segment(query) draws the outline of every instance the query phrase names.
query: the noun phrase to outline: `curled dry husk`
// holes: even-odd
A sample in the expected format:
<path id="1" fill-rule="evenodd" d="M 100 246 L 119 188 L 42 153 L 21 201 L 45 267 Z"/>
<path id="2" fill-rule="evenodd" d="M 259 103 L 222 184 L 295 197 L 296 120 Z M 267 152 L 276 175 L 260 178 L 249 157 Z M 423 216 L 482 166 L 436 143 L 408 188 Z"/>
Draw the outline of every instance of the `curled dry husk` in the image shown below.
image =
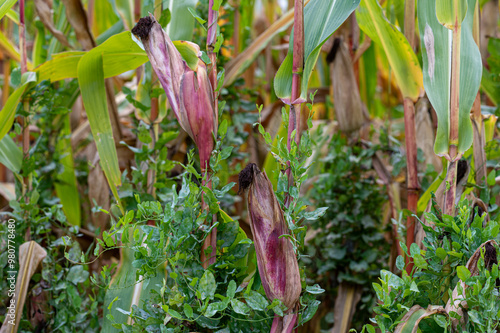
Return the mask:
<path id="1" fill-rule="evenodd" d="M 257 258 L 258 267 L 261 280 L 267 297 L 270 301 L 278 299 L 291 310 L 283 319 L 276 317 L 271 332 L 291 332 L 296 321 L 296 314 L 292 313 L 299 299 L 302 287 L 301 288 L 300 274 L 297 259 L 290 240 L 281 236 L 290 233 L 280 206 L 275 196 L 272 185 L 265 172 L 261 172 L 255 164 L 251 163 L 240 173 L 240 189 L 248 189 L 248 212 Z"/>
<path id="2" fill-rule="evenodd" d="M 189 66 L 159 23 L 151 15 L 140 19 L 131 32 L 140 38 L 153 68 L 165 92 L 171 107 L 182 128 L 188 133 L 195 142 L 200 152 L 200 160 L 203 168 L 208 161 L 213 147 L 212 133 L 216 133 L 218 126 L 218 114 L 214 107 L 213 89 L 209 81 L 205 63 L 200 59 L 201 53 L 198 45 L 188 42 L 182 42 L 185 48 L 198 56 L 198 63 L 193 67 Z"/>

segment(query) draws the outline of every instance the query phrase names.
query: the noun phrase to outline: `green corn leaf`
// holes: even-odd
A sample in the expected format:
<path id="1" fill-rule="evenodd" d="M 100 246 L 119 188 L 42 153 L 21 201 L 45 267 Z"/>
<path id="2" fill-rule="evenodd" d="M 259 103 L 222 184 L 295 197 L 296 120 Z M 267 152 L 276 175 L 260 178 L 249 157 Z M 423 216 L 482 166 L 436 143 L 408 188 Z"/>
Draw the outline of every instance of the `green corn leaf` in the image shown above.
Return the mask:
<path id="1" fill-rule="evenodd" d="M 24 93 L 36 80 L 36 74 L 32 72 L 28 72 L 22 75 L 21 86 L 19 87 L 10 95 L 0 113 L 0 139 L 4 137 L 8 132 L 12 126 L 14 121 L 17 106 L 21 98 Z"/>
<path id="2" fill-rule="evenodd" d="M 61 157 L 60 162 L 63 166 L 63 171 L 56 176 L 55 189 L 63 207 L 63 210 L 69 223 L 73 225 L 81 226 L 81 220 L 80 193 L 79 195 L 74 165 L 73 153 L 71 145 L 71 132 L 69 114 L 64 116 L 63 127 L 60 133 L 61 137 L 57 140 L 55 149 Z"/>
<path id="3" fill-rule="evenodd" d="M 171 14 L 171 18 L 170 22 L 167 27 L 166 31 L 169 36 L 172 40 L 192 40 L 195 23 L 195 19 L 194 18 L 188 9 L 190 7 L 194 8 L 198 1 L 196 0 L 186 0 L 182 1 L 169 1 L 169 9 Z"/>
<path id="4" fill-rule="evenodd" d="M 124 23 L 117 14 L 111 2 L 112 1 L 94 1 L 94 21 L 92 29 L 96 37 L 96 42 L 100 45 L 99 40 L 113 27 L 121 26 L 121 29 L 112 35 L 124 31 Z M 109 35 L 105 40 L 110 37 Z"/>
<path id="5" fill-rule="evenodd" d="M 49 80 L 53 82 L 69 78 L 77 78 L 77 69 L 80 59 L 87 53 L 83 51 L 70 51 L 68 52 L 60 53 L 53 56 L 51 60 L 45 62 L 39 66 L 36 70 L 38 74 L 40 81 Z"/>
<path id="6" fill-rule="evenodd" d="M 136 283 L 136 276 L 137 268 L 133 267 L 134 255 L 134 250 L 126 246 L 121 248 L 120 265 L 113 277 L 106 292 L 104 303 L 104 316 L 101 333 L 113 333 L 124 332 L 120 329 L 114 328 L 111 321 L 106 318 L 111 314 L 116 322 L 121 323 L 126 323 L 131 324 L 131 319 L 125 314 L 117 309 L 131 311 L 132 305 L 141 306 L 146 299 L 150 298 L 150 291 L 155 290 L 159 291 L 166 277 L 164 265 L 158 268 L 156 276 L 150 278 Z"/>
<path id="7" fill-rule="evenodd" d="M 436 17 L 436 0 L 418 1 L 418 19 L 422 50 L 424 85 L 429 99 L 437 114 L 438 122 L 435 145 L 435 153 L 440 156 L 448 153 L 449 143 L 450 95 L 452 40 L 452 32 L 442 25 Z M 482 68 L 480 52 L 473 38 L 472 30 L 476 0 L 467 0 L 469 9 L 461 26 L 460 67 L 459 121 L 459 138 L 458 149 L 460 153 L 464 153 L 473 143 L 473 132 L 469 114 L 481 82 Z"/>
<path id="8" fill-rule="evenodd" d="M 123 22 L 124 22 L 127 29 L 128 30 L 132 29 L 135 24 L 134 11 L 134 0 L 114 0 L 112 3 L 114 2 L 115 6 L 115 9 L 117 13 L 121 18 Z"/>
<path id="9" fill-rule="evenodd" d="M 3 0 L 2 3 L 1 5 L 0 3 L 0 19 L 4 17 L 7 13 L 17 1 L 18 0 Z"/>
<path id="10" fill-rule="evenodd" d="M 36 37 L 35 38 L 33 47 L 32 56 L 33 63 L 35 67 L 41 64 L 46 61 L 47 55 L 47 51 L 45 47 L 45 42 L 46 38 L 44 26 L 39 22 L 36 23 L 38 24 L 35 24 L 37 31 Z"/>
<path id="11" fill-rule="evenodd" d="M 384 15 L 380 6 L 376 0 L 362 0 L 360 6 L 356 12 L 356 16 L 360 29 L 367 35 L 377 44 L 381 46 L 384 50 L 391 68 L 394 72 L 398 85 L 404 97 L 408 97 L 415 101 L 420 95 L 423 89 L 422 72 L 416 56 L 407 40 L 404 36 L 394 25 L 390 24 Z"/>
<path id="12" fill-rule="evenodd" d="M 433 182 L 422 195 L 419 199 L 418 201 L 417 208 L 417 212 L 420 213 L 424 212 L 428 204 L 428 203 L 431 199 L 431 193 L 436 192 L 436 191 L 439 187 L 446 177 L 446 169 L 443 169 Z"/>
<path id="13" fill-rule="evenodd" d="M 111 37 L 103 43 L 87 53 L 97 53 L 102 55 L 104 67 L 104 77 L 109 78 L 137 68 L 148 60 L 146 54 L 137 43 L 133 40 L 130 32 L 127 31 Z M 40 81 L 48 79 L 52 81 L 56 81 L 69 78 L 76 78 L 78 75 L 77 71 L 78 63 L 86 53 L 87 52 L 71 51 L 55 55 L 52 60 L 46 62 L 37 68 Z"/>
<path id="14" fill-rule="evenodd" d="M 442 25 L 451 30 L 456 24 L 460 25 L 464 19 L 467 11 L 467 0 L 457 0 L 459 1 L 451 0 L 436 0 L 435 7 L 436 18 Z"/>
<path id="15" fill-rule="evenodd" d="M 19 173 L 20 169 L 21 169 L 23 156 L 22 152 L 9 135 L 5 135 L 0 141 L 0 163 L 2 164 L 10 170 L 15 173 Z"/>
<path id="16" fill-rule="evenodd" d="M 308 83 L 320 53 L 321 47 L 326 41 L 335 31 L 349 16 L 356 8 L 359 4 L 360 0 L 347 1 L 337 0 L 330 1 L 318 0 L 311 0 L 304 10 L 304 67 L 301 85 L 301 98 L 306 100 Z M 275 77 L 274 88 L 277 96 L 287 104 L 291 104 L 291 97 L 293 57 L 293 38 L 290 39 L 288 54 L 281 65 Z"/>
<path id="17" fill-rule="evenodd" d="M 14 23 L 19 25 L 19 15 L 18 13 L 11 9 L 9 9 L 5 15 L 14 22 Z"/>
<path id="18" fill-rule="evenodd" d="M 95 52 L 88 52 L 80 61 L 78 65 L 78 79 L 83 101 L 91 129 L 100 158 L 101 166 L 105 174 L 111 189 L 120 207 L 117 191 L 117 186 L 121 185 L 121 175 L 119 167 L 117 153 L 108 111 L 107 100 L 105 88 L 103 62 L 103 57 L 101 53 Z"/>
<path id="19" fill-rule="evenodd" d="M 491 37 L 488 42 L 488 49 L 489 56 L 487 60 L 489 71 L 487 68 L 483 68 L 483 72 L 481 82 L 481 86 L 483 90 L 488 96 L 495 106 L 500 105 L 500 80 L 497 79 L 500 77 L 500 39 L 495 38 Z"/>

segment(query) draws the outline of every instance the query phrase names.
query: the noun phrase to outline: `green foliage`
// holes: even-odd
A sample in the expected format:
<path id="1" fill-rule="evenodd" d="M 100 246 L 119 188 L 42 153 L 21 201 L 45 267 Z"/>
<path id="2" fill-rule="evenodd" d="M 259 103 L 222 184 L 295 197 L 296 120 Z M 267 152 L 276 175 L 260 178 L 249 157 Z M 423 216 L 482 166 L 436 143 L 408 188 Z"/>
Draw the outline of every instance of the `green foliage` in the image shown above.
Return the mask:
<path id="1" fill-rule="evenodd" d="M 290 145 L 290 150 L 288 150 L 286 140 L 278 135 L 273 142 L 269 133 L 265 131 L 261 123 L 255 123 L 266 144 L 272 148 L 270 152 L 276 160 L 279 169 L 275 170 L 274 176 L 278 179 L 275 195 L 283 211 L 284 216 L 291 234 L 282 236 L 290 240 L 299 259 L 304 259 L 302 252 L 305 246 L 305 238 L 307 230 L 305 222 L 319 219 L 324 215 L 327 208 L 323 206 L 312 211 L 307 209 L 309 204 L 306 199 L 300 196 L 301 187 L 308 177 L 307 172 L 309 167 L 307 159 L 312 155 L 313 148 L 316 143 L 312 140 L 308 131 L 304 131 L 300 139 L 300 143 L 298 146 L 295 140 L 296 131 L 291 132 Z M 313 317 L 320 303 L 315 296 L 325 291 L 317 285 L 309 286 L 303 282 L 302 286 L 305 293 L 301 295 L 298 324 L 302 325 Z M 287 133 L 288 131 L 288 113 L 284 107 L 282 113 L 282 122 Z M 312 128 L 312 112 L 307 121 L 308 129 Z M 290 186 L 288 182 L 287 171 L 289 171 L 294 182 Z M 301 268 L 301 280 L 306 281 L 305 271 Z M 311 111 L 313 105 L 308 103 L 307 107 Z M 310 100 L 314 101 L 314 94 L 310 94 Z M 275 305 L 273 309 L 276 313 L 278 309 Z M 260 113 L 263 106 L 258 107 Z"/>
<path id="2" fill-rule="evenodd" d="M 404 268 L 404 258 L 400 256 L 397 261 L 398 268 L 402 270 L 402 278 L 388 271 L 382 271 L 379 282 L 372 284 L 381 303 L 374 310 L 377 315 L 373 320 L 382 331 L 392 332 L 406 312 L 415 304 L 425 308 L 430 305 L 445 305 L 452 296 L 453 290 L 458 286 L 459 296 L 462 292 L 467 303 L 469 316 L 464 318 L 467 332 L 493 332 L 500 323 L 500 298 L 498 278 L 498 262 L 491 262 L 485 267 L 484 250 L 479 261 L 477 274 L 473 276 L 465 266 L 470 258 L 483 242 L 493 239 L 498 239 L 500 224 L 492 220 L 483 228 L 485 215 L 479 216 L 477 210 L 473 210 L 469 202 L 465 200 L 458 203 L 459 211 L 456 217 L 445 215 L 435 209 L 430 213 L 426 213 L 426 220 L 435 225 L 435 229 L 422 224 L 426 232 L 424 243 L 425 249 L 421 250 L 413 243 L 409 250 L 401 243 L 405 255 L 412 257 L 415 263 L 413 277 L 408 276 Z M 422 323 L 419 328 L 424 332 L 445 332 L 451 326 L 444 316 L 433 316 Z M 466 282 L 465 292 L 460 286 L 460 281 Z M 452 311 L 451 316 L 462 318 Z"/>
<path id="3" fill-rule="evenodd" d="M 117 319 L 114 314 L 108 314 L 106 320 L 111 321 L 114 327 L 129 333 L 145 329 L 157 331 L 178 332 L 203 331 L 209 329 L 226 329 L 230 331 L 253 329 L 257 331 L 270 330 L 270 322 L 275 313 L 282 313 L 284 309 L 277 304 L 269 304 L 266 298 L 258 276 L 255 272 L 256 263 L 252 243 L 234 220 L 221 210 L 219 203 L 225 202 L 234 182 L 223 186 L 218 174 L 224 175 L 227 161 L 231 155 L 233 148 L 222 143 L 228 139 L 228 123 L 225 119 L 218 130 L 220 138 L 210 160 L 212 176 L 204 180 L 195 162 L 193 151 L 189 153 L 187 163 L 182 164 L 168 160 L 165 144 L 177 136 L 176 132 L 165 130 L 157 141 L 151 133 L 152 127 L 140 122 L 137 127 L 138 138 L 144 143 L 141 148 L 129 147 L 134 153 L 138 168 L 133 168 L 130 179 L 124 178 L 124 185 L 120 191 L 127 213 L 113 224 L 112 228 L 104 233 L 97 250 L 122 246 L 132 251 L 133 259 L 132 265 L 136 271 L 132 284 L 139 282 L 147 283 L 160 273 L 158 268 L 166 267 L 162 284 L 152 286 L 148 295 L 130 309 L 116 308 L 117 301 L 104 305 L 133 318 L 133 326 Z M 199 255 L 204 239 L 214 227 L 218 228 L 217 263 L 204 271 Z M 156 172 L 155 193 L 159 200 L 155 201 L 148 186 L 147 175 L 150 170 Z M 204 222 L 212 219 L 212 214 L 216 215 L 219 221 L 210 228 Z M 171 170 L 177 166 L 183 171 L 178 175 Z M 202 208 L 202 195 L 209 210 Z M 109 278 L 110 270 L 106 270 L 102 273 Z M 202 184 L 212 183 L 211 189 Z M 169 124 L 165 123 L 165 129 L 169 128 Z"/>
<path id="4" fill-rule="evenodd" d="M 55 332 L 99 332 L 101 327 L 98 313 L 103 304 L 104 290 L 89 282 L 89 265 L 76 265 L 65 259 L 65 250 L 69 259 L 77 261 L 82 250 L 77 239 L 81 237 L 78 228 L 71 225 L 68 221 L 59 198 L 54 195 L 58 175 L 64 172 L 65 168 L 64 160 L 67 155 L 57 152 L 55 139 L 65 126 L 64 122 L 76 97 L 77 81 L 70 81 L 56 88 L 46 80 L 27 91 L 26 97 L 30 99 L 30 107 L 29 112 L 21 106 L 17 109 L 18 114 L 30 115 L 32 121 L 45 130 L 34 134 L 35 142 L 30 151 L 30 158 L 22 160 L 21 176 L 33 178 L 33 188 L 24 195 L 20 175 L 16 176 L 16 194 L 18 199 L 10 202 L 11 212 L 1 214 L 1 219 L 12 218 L 16 220 L 15 243 L 22 244 L 27 231 L 31 240 L 43 245 L 47 253 L 42 265 L 42 271 L 34 274 L 27 301 L 29 308 L 41 311 L 37 315 L 40 321 L 34 324 L 24 318 L 21 321 L 20 332 L 32 332 L 43 328 Z M 7 304 L 8 298 L 6 281 L 7 267 L 7 244 L 2 242 L 0 246 L 0 287 L 2 291 L 0 298 L 1 304 Z M 82 185 L 86 183 L 87 165 L 81 161 L 76 161 L 75 170 Z M 0 235 L 6 235 L 7 225 L 2 223 L 0 227 Z M 21 133 L 19 128 L 13 134 Z M 104 282 L 99 278 L 100 283 Z"/>
<path id="5" fill-rule="evenodd" d="M 310 191 L 310 200 L 317 206 L 325 206 L 329 208 L 323 217 L 310 222 L 310 226 L 316 235 L 308 242 L 307 251 L 308 256 L 304 258 L 311 278 L 325 289 L 332 291 L 343 281 L 359 285 L 363 290 L 363 297 L 356 315 L 355 322 L 365 321 L 369 316 L 374 303 L 374 295 L 370 291 L 370 283 L 374 281 L 381 268 L 385 267 L 390 249 L 390 244 L 385 240 L 383 232 L 388 230 L 382 220 L 382 208 L 387 199 L 383 188 L 376 183 L 371 161 L 373 156 L 379 148 L 375 146 L 367 149 L 358 144 L 348 146 L 346 140 L 337 134 L 333 136 L 328 146 L 328 154 L 321 161 L 321 170 Z M 324 297 L 333 297 L 325 294 Z"/>

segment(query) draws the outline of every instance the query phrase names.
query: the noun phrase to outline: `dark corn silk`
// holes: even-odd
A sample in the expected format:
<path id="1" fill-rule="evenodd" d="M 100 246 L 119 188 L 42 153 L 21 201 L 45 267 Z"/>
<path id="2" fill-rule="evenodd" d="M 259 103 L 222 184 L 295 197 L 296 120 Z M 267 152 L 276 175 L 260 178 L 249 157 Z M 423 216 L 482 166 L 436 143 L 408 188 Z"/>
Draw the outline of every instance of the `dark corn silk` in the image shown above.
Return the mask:
<path id="1" fill-rule="evenodd" d="M 251 163 L 240 174 L 240 191 L 248 188 L 248 210 L 257 258 L 259 272 L 266 295 L 270 301 L 276 298 L 280 300 L 290 309 L 294 308 L 300 296 L 301 290 L 300 274 L 296 256 L 289 238 L 279 236 L 290 233 L 280 206 L 275 196 L 272 185 L 265 173 L 260 171 L 256 165 Z"/>
<path id="2" fill-rule="evenodd" d="M 182 128 L 186 131 L 195 142 L 199 150 L 202 169 L 206 167 L 213 149 L 213 133 L 217 133 L 218 123 L 218 115 L 213 103 L 212 87 L 209 81 L 205 63 L 200 59 L 201 53 L 198 45 L 190 42 L 181 42 L 186 49 L 198 56 L 198 61 L 194 69 L 189 67 L 169 37 L 152 15 L 151 15 L 140 19 L 136 26 L 132 29 L 132 33 L 140 38 L 152 66 L 166 94 L 171 107 Z"/>

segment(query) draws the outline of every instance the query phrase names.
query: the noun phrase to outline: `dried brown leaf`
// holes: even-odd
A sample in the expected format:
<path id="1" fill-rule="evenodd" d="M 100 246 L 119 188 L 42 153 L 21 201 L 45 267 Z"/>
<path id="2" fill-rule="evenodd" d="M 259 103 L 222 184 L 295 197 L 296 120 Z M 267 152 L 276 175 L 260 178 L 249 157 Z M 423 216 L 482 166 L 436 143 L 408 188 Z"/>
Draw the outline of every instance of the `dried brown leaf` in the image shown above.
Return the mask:
<path id="1" fill-rule="evenodd" d="M 54 26 L 52 17 L 52 13 L 51 2 L 46 0 L 34 0 L 36 11 L 41 21 L 44 25 L 61 44 L 71 49 L 73 48 L 67 39 L 65 35 Z"/>
<path id="2" fill-rule="evenodd" d="M 12 333 L 17 332 L 22 315 L 30 280 L 47 254 L 46 250 L 34 241 L 30 241 L 23 244 L 19 247 L 19 270 L 16 278 L 15 291 L 15 296 L 11 300 L 7 307 L 7 311 L 3 325 L 0 329 L 0 333 Z M 12 313 L 9 307 L 12 306 Z"/>
<path id="3" fill-rule="evenodd" d="M 334 48 L 339 42 L 337 51 L 333 62 L 330 68 L 333 88 L 333 94 L 336 117 L 341 131 L 347 133 L 354 131 L 360 128 L 366 121 L 363 113 L 362 104 L 357 83 L 355 76 L 351 59 L 347 46 L 343 41 L 337 40 L 338 42 L 334 43 Z"/>

